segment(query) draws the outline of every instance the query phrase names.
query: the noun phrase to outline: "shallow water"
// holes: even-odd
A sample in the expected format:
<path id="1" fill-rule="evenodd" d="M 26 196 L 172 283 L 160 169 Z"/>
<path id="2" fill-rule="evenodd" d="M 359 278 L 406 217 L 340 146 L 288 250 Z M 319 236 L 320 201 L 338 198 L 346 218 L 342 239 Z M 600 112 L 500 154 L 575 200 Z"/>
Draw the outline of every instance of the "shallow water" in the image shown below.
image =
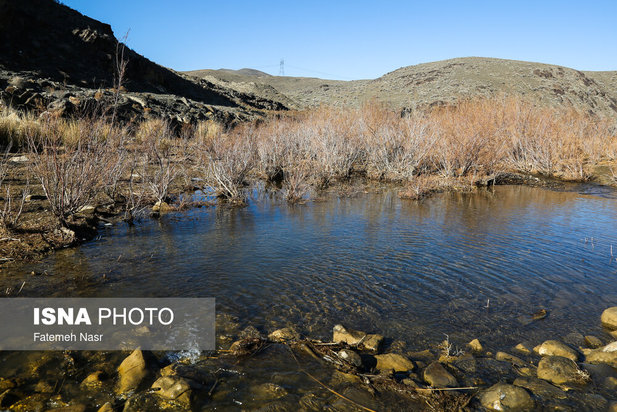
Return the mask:
<path id="1" fill-rule="evenodd" d="M 290 324 L 310 337 L 329 339 L 333 324 L 340 323 L 353 328 L 378 333 L 398 342 L 398 347 L 413 351 L 433 347 L 447 336 L 459 348 L 474 337 L 486 342 L 489 350 L 508 348 L 524 339 L 536 343 L 549 338 L 559 338 L 575 332 L 607 338 L 598 321 L 602 310 L 617 303 L 617 202 L 613 191 L 596 187 L 575 187 L 565 192 L 519 186 L 504 186 L 472 194 L 443 194 L 421 201 L 400 200 L 392 190 L 340 198 L 336 194 L 303 205 L 289 206 L 275 196 L 263 196 L 245 208 L 202 208 L 149 220 L 130 228 L 122 224 L 101 229 L 101 237 L 78 248 L 59 251 L 38 264 L 4 268 L 0 288 L 18 288 L 26 280 L 21 296 L 105 296 L 216 297 L 218 312 L 237 317 L 240 326 L 253 325 L 265 333 Z M 530 315 L 540 309 L 548 310 L 548 318 L 533 322 Z"/>

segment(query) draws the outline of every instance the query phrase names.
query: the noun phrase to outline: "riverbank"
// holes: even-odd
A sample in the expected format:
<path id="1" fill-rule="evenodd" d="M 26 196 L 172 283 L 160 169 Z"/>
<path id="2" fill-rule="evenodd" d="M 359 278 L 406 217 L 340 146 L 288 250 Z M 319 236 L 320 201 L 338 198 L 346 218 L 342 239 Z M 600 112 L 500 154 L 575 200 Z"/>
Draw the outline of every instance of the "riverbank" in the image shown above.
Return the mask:
<path id="1" fill-rule="evenodd" d="M 457 105 L 400 115 L 381 106 L 367 105 L 358 110 L 325 108 L 277 116 L 252 124 L 243 124 L 227 130 L 212 121 L 174 129 L 161 120 L 151 119 L 130 128 L 113 124 L 106 118 L 59 119 L 50 115 L 22 115 L 4 109 L 0 117 L 0 142 L 17 152 L 7 152 L 0 162 L 1 226 L 0 258 L 4 261 L 34 259 L 49 251 L 80 243 L 96 236 L 97 224 L 125 221 L 131 224 L 140 219 L 167 211 L 214 203 L 235 207 L 245 205 L 257 182 L 279 192 L 291 204 L 317 198 L 324 191 L 338 186 L 344 192 L 357 181 L 364 181 L 368 186 L 386 183 L 400 187 L 400 197 L 416 200 L 444 191 L 471 191 L 497 184 L 555 185 L 561 182 L 594 182 L 616 185 L 617 137 L 611 121 L 569 111 L 539 108 L 519 99 L 501 98 L 461 102 Z"/>
<path id="2" fill-rule="evenodd" d="M 482 410 L 510 410 L 525 411 L 543 409 L 586 410 L 615 410 L 617 382 L 617 331 L 617 307 L 606 309 L 600 318 L 606 331 L 600 336 L 570 334 L 542 342 L 524 342 L 494 352 L 483 347 L 487 343 L 474 339 L 466 344 L 445 340 L 422 350 L 406 351 L 397 345 L 395 337 L 386 337 L 335 325 L 330 340 L 320 340 L 302 335 L 292 326 L 263 333 L 251 325 L 241 331 L 233 318 L 222 315 L 217 316 L 217 350 L 206 353 L 178 354 L 140 351 L 126 352 L 85 352 L 7 353 L 7 365 L 13 364 L 14 356 L 25 358 L 0 380 L 3 392 L 0 398 L 0 405 L 11 410 L 36 410 L 60 408 L 76 411 L 196 410 L 202 408 L 257 410 L 322 410 L 326 409 L 364 411 L 407 409 L 435 411 Z M 548 314 L 528 314 L 530 321 L 543 322 Z"/>

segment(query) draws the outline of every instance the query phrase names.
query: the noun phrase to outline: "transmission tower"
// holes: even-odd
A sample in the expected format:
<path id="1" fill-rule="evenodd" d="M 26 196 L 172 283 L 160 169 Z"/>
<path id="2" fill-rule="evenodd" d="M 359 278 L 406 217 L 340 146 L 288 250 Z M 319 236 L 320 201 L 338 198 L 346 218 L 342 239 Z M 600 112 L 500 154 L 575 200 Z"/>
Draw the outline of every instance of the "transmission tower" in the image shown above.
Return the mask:
<path id="1" fill-rule="evenodd" d="M 279 76 L 283 76 L 285 75 L 284 68 L 284 59 L 281 59 L 280 62 Z"/>

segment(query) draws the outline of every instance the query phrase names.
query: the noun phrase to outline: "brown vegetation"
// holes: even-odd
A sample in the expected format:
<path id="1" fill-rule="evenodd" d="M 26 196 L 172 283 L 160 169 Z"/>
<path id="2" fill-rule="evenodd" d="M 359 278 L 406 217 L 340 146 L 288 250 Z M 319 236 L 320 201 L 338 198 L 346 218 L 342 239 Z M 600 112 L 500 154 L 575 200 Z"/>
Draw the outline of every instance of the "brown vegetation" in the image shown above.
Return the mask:
<path id="1" fill-rule="evenodd" d="M 50 116 L 36 117 L 4 111 L 0 117 L 0 129 L 10 144 L 27 151 L 30 186 L 22 178 L 21 191 L 7 188 L 4 177 L 12 174 L 7 155 L 2 160 L 0 191 L 7 194 L 0 207 L 3 230 L 18 233 L 27 192 L 43 191 L 47 207 L 62 230 L 74 228 L 75 219 L 86 206 L 104 207 L 107 214 L 118 216 L 130 222 L 142 215 L 149 204 L 167 205 L 190 197 L 181 195 L 182 191 L 199 189 L 229 204 L 246 203 L 251 182 L 261 179 L 278 188 L 289 202 L 298 202 L 336 182 L 344 183 L 355 177 L 403 185 L 401 197 L 419 199 L 431 193 L 447 190 L 471 190 L 475 187 L 497 182 L 514 173 L 566 180 L 583 181 L 591 179 L 597 164 L 612 165 L 617 158 L 617 139 L 614 126 L 607 121 L 571 110 L 563 111 L 538 107 L 517 98 L 501 98 L 463 101 L 456 105 L 415 112 L 402 116 L 377 104 L 365 105 L 358 109 L 323 108 L 274 117 L 261 122 L 225 129 L 214 122 L 206 122 L 174 132 L 167 122 L 156 119 L 148 120 L 132 130 L 112 124 L 103 118 L 68 120 Z"/>

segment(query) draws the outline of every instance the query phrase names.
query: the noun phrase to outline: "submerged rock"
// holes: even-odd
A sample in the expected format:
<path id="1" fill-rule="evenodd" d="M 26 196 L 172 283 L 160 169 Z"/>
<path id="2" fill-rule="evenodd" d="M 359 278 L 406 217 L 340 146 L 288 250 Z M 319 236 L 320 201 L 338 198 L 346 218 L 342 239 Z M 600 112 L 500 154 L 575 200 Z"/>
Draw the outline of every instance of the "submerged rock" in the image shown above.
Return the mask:
<path id="1" fill-rule="evenodd" d="M 529 411 L 534 408 L 534 401 L 526 390 L 520 387 L 503 383 L 498 383 L 487 389 L 480 394 L 480 401 L 483 407 L 491 411 L 507 411 L 516 412 Z"/>
<path id="2" fill-rule="evenodd" d="M 520 343 L 515 346 L 514 349 L 519 352 L 523 354 L 527 355 L 531 354 L 532 350 L 532 346 L 525 342 L 524 343 Z"/>
<path id="3" fill-rule="evenodd" d="M 606 327 L 612 330 L 617 330 L 617 307 L 612 307 L 605 309 L 601 316 L 601 323 Z"/>
<path id="4" fill-rule="evenodd" d="M 185 379 L 177 376 L 162 376 L 153 383 L 151 387 L 155 394 L 165 399 L 174 401 L 186 407 L 190 406 L 191 387 Z"/>
<path id="5" fill-rule="evenodd" d="M 272 383 L 265 383 L 252 387 L 251 391 L 253 395 L 256 400 L 272 400 L 281 398 L 287 395 L 289 393 L 284 388 L 276 384 Z"/>
<path id="6" fill-rule="evenodd" d="M 513 355 L 511 355 L 505 352 L 498 351 L 495 356 L 495 359 L 499 361 L 506 361 L 511 363 L 514 365 L 518 366 L 522 366 L 526 365 L 526 362 L 525 362 L 521 359 Z"/>
<path id="7" fill-rule="evenodd" d="M 126 358 L 123 361 L 117 369 L 119 377 L 119 380 L 116 389 L 116 393 L 121 394 L 125 394 L 138 388 L 140 384 L 147 374 L 146 363 L 141 350 L 137 349 Z"/>
<path id="8" fill-rule="evenodd" d="M 524 388 L 528 390 L 535 395 L 542 398 L 555 399 L 563 399 L 567 398 L 566 392 L 544 380 L 534 377 L 518 377 L 513 383 L 513 385 Z"/>
<path id="9" fill-rule="evenodd" d="M 589 375 L 585 372 L 578 368 L 577 364 L 571 359 L 559 356 L 546 356 L 538 363 L 537 374 L 538 378 L 546 380 L 557 385 L 562 385 L 573 384 L 578 385 L 587 383 Z"/>
<path id="10" fill-rule="evenodd" d="M 455 387 L 459 385 L 455 377 L 448 372 L 439 362 L 433 362 L 424 370 L 423 375 L 424 379 L 430 386 L 439 388 L 446 387 Z"/>
<path id="11" fill-rule="evenodd" d="M 584 341 L 586 346 L 589 348 L 595 349 L 600 347 L 603 345 L 602 341 L 598 338 L 594 336 L 589 335 L 584 337 Z"/>
<path id="12" fill-rule="evenodd" d="M 393 370 L 396 372 L 405 372 L 414 370 L 415 366 L 414 363 L 404 356 L 399 354 L 387 353 L 389 354 L 375 355 L 376 362 L 377 360 L 376 368 L 381 371 L 389 370 Z"/>
<path id="13" fill-rule="evenodd" d="M 573 361 L 578 361 L 579 355 L 577 351 L 563 343 L 555 340 L 548 340 L 540 345 L 534 348 L 534 352 L 538 353 L 539 355 L 546 356 L 558 356 L 567 358 Z"/>
<path id="14" fill-rule="evenodd" d="M 89 387 L 100 387 L 102 384 L 102 376 L 105 374 L 101 371 L 95 371 L 87 376 L 81 383 L 82 386 Z"/>

